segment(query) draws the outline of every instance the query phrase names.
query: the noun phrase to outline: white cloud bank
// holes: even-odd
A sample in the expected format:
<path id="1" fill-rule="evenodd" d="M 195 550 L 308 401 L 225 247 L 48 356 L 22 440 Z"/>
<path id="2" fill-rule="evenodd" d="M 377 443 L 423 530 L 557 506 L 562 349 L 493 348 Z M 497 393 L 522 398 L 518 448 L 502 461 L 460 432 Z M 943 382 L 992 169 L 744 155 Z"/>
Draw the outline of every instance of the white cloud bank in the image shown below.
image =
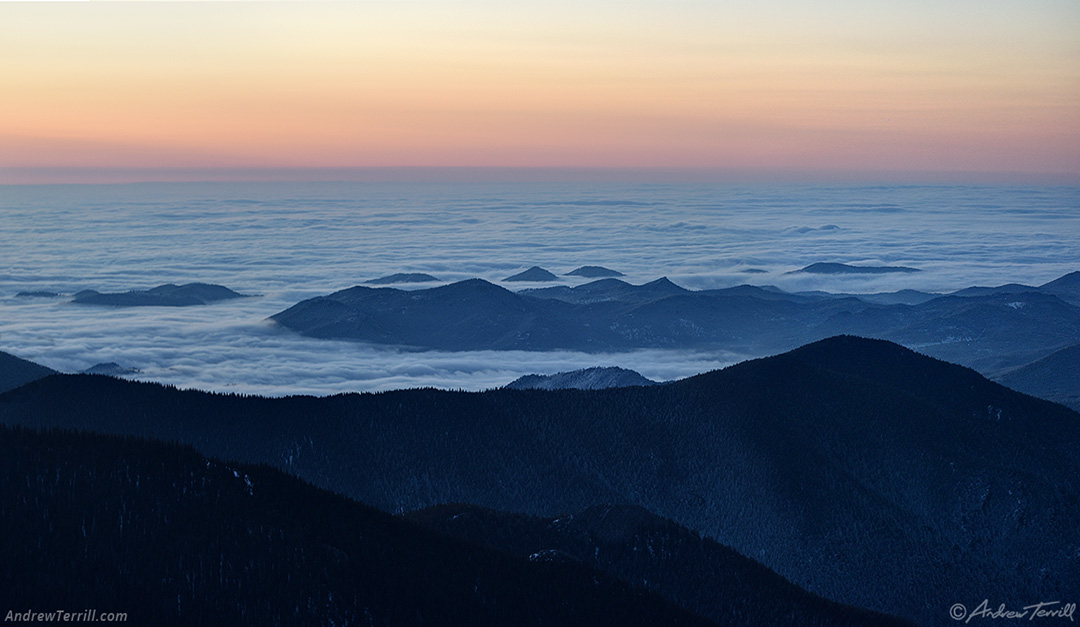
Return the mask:
<path id="1" fill-rule="evenodd" d="M 658 350 L 602 355 L 568 352 L 417 352 L 300 337 L 264 322 L 267 317 L 301 300 L 397 272 L 426 272 L 448 282 L 477 276 L 495 281 L 538 264 L 560 275 L 581 265 L 601 265 L 624 272 L 633 284 L 666 276 L 687 288 L 706 289 L 749 283 L 796 291 L 871 292 L 908 288 L 937 291 L 1010 282 L 1041 283 L 1080 268 L 1080 189 L 1061 187 L 858 187 L 505 183 L 351 184 L 178 184 L 107 186 L 3 187 L 1 196 L 0 349 L 69 372 L 110 360 L 142 371 L 138 378 L 197 388 L 265 394 L 318 394 L 424 386 L 477 389 L 500 386 L 521 375 L 604 365 L 632 368 L 653 379 L 678 378 L 727 365 L 747 356 Z M 66 298 L 17 298 L 17 291 L 113 291 L 192 281 L 219 283 L 259 297 L 201 307 L 112 309 L 71 305 Z M 819 261 L 917 267 L 920 273 L 858 276 L 793 275 L 786 272 Z M 563 277 L 571 286 L 587 280 Z"/>

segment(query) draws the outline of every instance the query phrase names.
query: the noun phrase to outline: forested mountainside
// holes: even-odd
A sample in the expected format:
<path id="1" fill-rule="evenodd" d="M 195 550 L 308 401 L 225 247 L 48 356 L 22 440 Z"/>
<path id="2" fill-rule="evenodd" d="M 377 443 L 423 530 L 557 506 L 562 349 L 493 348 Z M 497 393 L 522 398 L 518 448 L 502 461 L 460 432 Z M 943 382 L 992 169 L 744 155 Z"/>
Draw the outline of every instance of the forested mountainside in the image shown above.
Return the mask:
<path id="1" fill-rule="evenodd" d="M 99 613 L 123 612 L 132 625 L 510 625 L 680 625 L 702 627 L 715 624 L 581 563 L 530 560 L 450 537 L 312 486 L 273 468 L 207 459 L 189 447 L 137 439 L 54 431 L 43 433 L 0 427 L 0 520 L 5 521 L 0 540 L 0 600 L 6 608 L 47 610 L 97 608 Z"/>
<path id="2" fill-rule="evenodd" d="M 0 393 L 19 387 L 31 381 L 56 373 L 57 372 L 51 369 L 4 352 L 0 352 Z"/>
<path id="3" fill-rule="evenodd" d="M 726 547 L 639 507 L 626 505 L 600 505 L 553 519 L 502 512 L 465 504 L 447 504 L 413 512 L 406 517 L 443 532 L 538 561 L 565 561 L 584 564 L 650 590 L 680 606 L 723 624 L 738 625 L 810 624 L 823 626 L 855 624 L 886 625 L 907 624 L 900 619 L 836 603 L 808 593 L 760 564 Z"/>
<path id="4" fill-rule="evenodd" d="M 839 336 L 783 354 L 664 385 L 603 390 L 498 390 L 482 393 L 411 390 L 376 394 L 270 399 L 209 394 L 93 376 L 51 376 L 0 396 L 0 420 L 9 424 L 64 427 L 188 442 L 205 454 L 272 465 L 385 510 L 399 512 L 452 502 L 556 517 L 602 503 L 631 503 L 713 538 L 761 562 L 798 585 L 833 600 L 934 623 L 960 598 L 994 598 L 1006 603 L 1078 595 L 1080 542 L 1080 416 L 1066 408 L 1011 391 L 968 369 L 929 358 L 887 342 Z"/>

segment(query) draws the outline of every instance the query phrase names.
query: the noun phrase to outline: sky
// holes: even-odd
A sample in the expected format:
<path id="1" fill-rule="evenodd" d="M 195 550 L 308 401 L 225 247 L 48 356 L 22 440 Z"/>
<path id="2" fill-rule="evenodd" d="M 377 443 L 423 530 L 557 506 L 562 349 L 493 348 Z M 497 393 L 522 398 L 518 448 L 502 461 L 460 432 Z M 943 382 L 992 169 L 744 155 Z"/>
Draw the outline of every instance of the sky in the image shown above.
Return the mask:
<path id="1" fill-rule="evenodd" d="M 1073 0 L 734 2 L 623 1 L 443 2 L 0 2 L 0 183 L 270 178 L 339 177 L 351 168 L 455 168 L 652 169 L 773 176 L 1080 183 L 1080 2 Z"/>

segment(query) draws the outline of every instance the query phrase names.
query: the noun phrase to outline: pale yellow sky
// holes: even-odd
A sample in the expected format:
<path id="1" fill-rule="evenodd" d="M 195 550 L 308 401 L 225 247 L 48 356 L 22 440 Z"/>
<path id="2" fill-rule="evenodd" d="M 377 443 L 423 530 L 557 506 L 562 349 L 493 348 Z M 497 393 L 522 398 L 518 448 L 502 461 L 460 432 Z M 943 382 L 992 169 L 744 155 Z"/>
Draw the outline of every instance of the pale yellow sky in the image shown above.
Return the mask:
<path id="1" fill-rule="evenodd" d="M 492 2 L 0 3 L 0 175 L 28 168 L 211 168 L 429 166 L 660 167 L 1033 174 L 1080 182 L 1080 16 L 1080 2 L 1060 1 L 912 2 L 729 3 L 722 2 L 554 3 Z"/>

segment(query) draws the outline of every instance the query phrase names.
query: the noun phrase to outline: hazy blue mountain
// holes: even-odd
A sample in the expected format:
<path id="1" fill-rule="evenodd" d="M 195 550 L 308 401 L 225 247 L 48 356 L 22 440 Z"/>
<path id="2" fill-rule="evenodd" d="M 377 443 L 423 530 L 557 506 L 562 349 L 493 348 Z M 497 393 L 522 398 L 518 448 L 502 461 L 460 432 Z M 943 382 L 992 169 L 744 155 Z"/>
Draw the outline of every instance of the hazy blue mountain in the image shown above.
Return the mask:
<path id="1" fill-rule="evenodd" d="M 471 505 L 455 504 L 434 507 L 407 514 L 407 518 L 448 534 L 536 561 L 563 561 L 582 564 L 654 592 L 677 605 L 725 625 L 844 625 L 855 624 L 878 625 L 905 624 L 898 619 L 832 602 L 802 590 L 760 564 L 726 547 L 639 507 L 627 505 L 600 505 L 553 519 L 501 512 Z"/>
<path id="2" fill-rule="evenodd" d="M 615 279 L 602 279 L 575 287 L 561 286 L 512 292 L 477 279 L 428 290 L 406 291 L 374 291 L 357 287 L 302 302 L 271 317 L 281 325 L 307 335 L 444 350 L 554 350 L 606 351 L 648 348 L 719 349 L 750 355 L 774 353 L 838 334 L 853 334 L 895 341 L 931 355 L 976 368 L 992 377 L 1080 341 L 1080 307 L 1038 287 L 1028 291 L 974 291 L 962 296 L 902 292 L 880 295 L 837 295 L 820 292 L 793 294 L 771 287 L 744 286 L 691 292 L 663 278 L 640 286 Z"/>
<path id="3" fill-rule="evenodd" d="M 1060 350 L 1048 356 L 1016 369 L 1007 372 L 998 377 L 997 381 L 1013 389 L 1065 405 L 1080 412 L 1080 343 Z"/>
<path id="4" fill-rule="evenodd" d="M 690 294 L 716 297 L 747 296 L 759 299 L 773 301 L 784 301 L 792 303 L 806 303 L 819 302 L 825 300 L 849 297 L 851 295 L 836 295 L 823 292 L 811 292 L 789 293 L 771 285 L 757 286 L 743 284 L 737 286 L 715 289 L 696 291 L 684 290 L 682 294 Z"/>
<path id="5" fill-rule="evenodd" d="M 892 328 L 879 328 L 872 335 L 899 342 L 945 360 L 961 363 L 991 375 L 1035 360 L 1063 347 L 1080 341 L 1080 307 L 1067 303 L 1056 296 L 1035 292 L 1017 294 L 1003 293 L 969 297 L 946 296 L 929 301 L 904 312 L 897 309 L 862 312 L 847 323 L 832 328 L 857 333 L 864 321 L 892 317 Z"/>
<path id="6" fill-rule="evenodd" d="M 932 293 L 909 289 L 892 292 L 870 293 L 840 293 L 836 294 L 819 291 L 799 292 L 799 294 L 821 298 L 831 298 L 846 297 L 855 298 L 870 303 L 884 305 L 894 305 L 898 304 L 909 305 L 918 305 L 942 296 L 942 294 Z"/>
<path id="7" fill-rule="evenodd" d="M 509 282 L 540 282 L 555 281 L 559 280 L 557 276 L 549 271 L 538 266 L 534 266 L 526 270 L 502 280 Z"/>
<path id="8" fill-rule="evenodd" d="M 1040 286 L 1039 290 L 1045 293 L 1056 295 L 1069 302 L 1075 304 L 1080 304 L 1080 271 L 1072 272 Z"/>
<path id="9" fill-rule="evenodd" d="M 21 291 L 16 293 L 16 297 L 48 298 L 59 297 L 60 293 L 42 290 L 32 290 L 30 291 Z"/>
<path id="10" fill-rule="evenodd" d="M 1010 283 L 993 287 L 971 287 L 956 291 L 952 295 L 963 296 L 979 296 L 1005 294 L 1023 294 L 1033 292 L 1037 292 L 1041 294 L 1054 295 L 1071 304 L 1080 304 L 1080 271 L 1070 273 L 1037 287 L 1022 284 Z"/>
<path id="11" fill-rule="evenodd" d="M 531 374 L 520 377 L 504 386 L 509 389 L 601 389 L 622 387 L 655 385 L 657 382 L 646 378 L 635 371 L 618 367 L 595 367 L 566 372 L 561 372 L 550 375 Z"/>
<path id="12" fill-rule="evenodd" d="M 988 598 L 1019 607 L 1033 599 L 1080 597 L 1080 460 L 1080 415 L 1061 406 L 1014 392 L 967 369 L 932 359 L 887 342 L 840 336 L 790 352 L 663 385 L 602 390 L 497 390 L 481 393 L 411 390 L 375 394 L 267 399 L 187 391 L 105 377 L 70 375 L 46 377 L 0 396 L 0 422 L 79 429 L 191 443 L 205 454 L 274 465 L 309 481 L 389 511 L 406 511 L 453 501 L 550 517 L 604 503 L 632 503 L 715 539 L 759 561 L 802 588 L 831 599 L 928 623 L 942 623 L 952 603 Z"/>
<path id="13" fill-rule="evenodd" d="M 563 303 L 526 298 L 479 278 L 433 288 L 409 291 L 386 288 L 355 287 L 322 297 L 306 300 L 271 318 L 282 325 L 315 337 L 353 339 L 386 344 L 397 344 L 456 350 L 471 350 L 487 348 L 546 348 L 580 346 L 600 343 L 605 337 L 596 338 L 589 329 L 581 329 Z"/>
<path id="14" fill-rule="evenodd" d="M 421 273 L 397 273 L 366 281 L 365 284 L 376 285 L 384 285 L 408 283 L 437 282 L 439 279 L 429 274 Z"/>
<path id="15" fill-rule="evenodd" d="M 4 352 L 0 351 L 0 393 L 19 387 L 30 382 L 56 373 L 56 371 L 49 368 Z"/>
<path id="16" fill-rule="evenodd" d="M 59 432 L 37 433 L 0 427 L 0 514 L 6 525 L 0 540 L 0 586 L 12 609 L 125 612 L 130 623 L 141 625 L 571 625 L 688 625 L 716 625 L 582 563 L 549 563 L 515 556 L 445 535 L 312 486 L 272 468 L 207 459 L 188 447 L 136 439 Z M 792 594 L 782 581 L 771 581 L 780 593 Z M 838 608 L 840 617 L 864 615 Z"/>
<path id="17" fill-rule="evenodd" d="M 787 273 L 789 274 L 800 273 L 823 274 L 873 274 L 896 273 L 910 273 L 919 272 L 920 269 L 902 266 L 859 266 L 840 263 L 820 262 L 811 264 L 800 269 Z"/>
<path id="18" fill-rule="evenodd" d="M 202 305 L 222 300 L 247 297 L 223 286 L 203 283 L 191 283 L 183 285 L 165 284 L 146 290 L 135 290 L 119 293 L 102 293 L 92 290 L 86 290 L 76 293 L 72 302 L 79 304 L 119 307 L 152 306 L 168 306 L 173 307 Z"/>
<path id="19" fill-rule="evenodd" d="M 620 277 L 625 275 L 620 272 L 600 266 L 582 266 L 567 273 L 566 276 L 579 276 L 589 278 L 597 278 Z"/>
<path id="20" fill-rule="evenodd" d="M 1036 287 L 1012 283 L 994 287 L 985 287 L 977 286 L 966 288 L 953 292 L 952 295 L 957 296 L 982 296 L 1002 294 L 1020 294 L 1040 291 Z"/>
<path id="21" fill-rule="evenodd" d="M 615 278 L 602 279 L 574 287 L 560 286 L 522 290 L 519 294 L 536 298 L 553 299 L 576 304 L 587 304 L 611 301 L 629 303 L 643 303 L 674 295 L 689 294 L 690 291 L 676 285 L 664 277 L 642 285 L 634 285 Z"/>

